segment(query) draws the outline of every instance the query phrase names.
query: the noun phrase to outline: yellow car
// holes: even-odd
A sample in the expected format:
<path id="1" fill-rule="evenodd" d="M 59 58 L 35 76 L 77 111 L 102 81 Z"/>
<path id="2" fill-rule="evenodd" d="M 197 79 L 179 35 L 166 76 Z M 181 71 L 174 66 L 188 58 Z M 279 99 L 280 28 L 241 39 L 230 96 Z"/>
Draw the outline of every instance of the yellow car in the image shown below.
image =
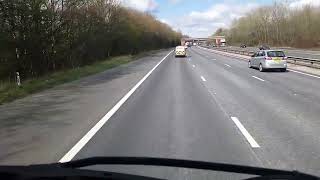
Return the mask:
<path id="1" fill-rule="evenodd" d="M 186 55 L 186 50 L 184 46 L 177 46 L 175 50 L 175 57 L 181 56 L 185 57 Z"/>

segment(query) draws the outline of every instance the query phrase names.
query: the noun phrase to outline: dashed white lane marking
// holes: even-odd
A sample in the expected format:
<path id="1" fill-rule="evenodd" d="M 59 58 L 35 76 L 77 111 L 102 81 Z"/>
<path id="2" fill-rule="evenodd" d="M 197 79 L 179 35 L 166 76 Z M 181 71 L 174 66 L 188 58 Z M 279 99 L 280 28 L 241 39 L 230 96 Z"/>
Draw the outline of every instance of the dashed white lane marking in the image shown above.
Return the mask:
<path id="1" fill-rule="evenodd" d="M 266 81 L 258 77 L 254 76 L 252 76 L 252 77 L 261 81 Z"/>
<path id="2" fill-rule="evenodd" d="M 226 65 L 224 66 L 231 67 L 231 66 L 227 64 L 223 64 Z"/>
<path id="3" fill-rule="evenodd" d="M 250 134 L 241 123 L 237 117 L 231 117 L 231 118 L 241 132 L 247 140 L 253 149 L 254 148 L 258 148 L 260 147 L 259 145 Z"/>
<path id="4" fill-rule="evenodd" d="M 193 68 L 195 68 L 195 65 L 192 65 Z"/>
<path id="5" fill-rule="evenodd" d="M 206 79 L 202 76 L 201 77 L 202 81 L 204 81 L 205 83 Z"/>
<path id="6" fill-rule="evenodd" d="M 171 51 L 144 76 L 128 93 L 120 99 L 115 106 L 111 109 L 109 111 L 96 125 L 92 128 L 69 150 L 59 161 L 60 162 L 67 162 L 73 159 L 73 158 L 88 142 L 103 126 L 113 115 L 127 100 L 138 88 L 151 74 L 173 51 Z"/>
<path id="7" fill-rule="evenodd" d="M 293 70 L 289 68 L 288 67 L 289 71 L 301 74 L 312 77 L 320 79 L 320 76 L 318 76 L 306 73 L 298 71 Z M 205 48 L 200 47 L 200 49 L 203 49 L 208 51 L 212 51 L 212 50 Z M 240 59 L 243 59 L 239 57 L 237 57 Z M 217 59 L 213 59 L 211 60 L 215 60 Z"/>
<path id="8" fill-rule="evenodd" d="M 305 73 L 298 71 L 294 71 L 296 70 L 289 69 L 290 72 L 293 72 L 305 75 L 316 78 L 320 79 L 320 76 L 318 76 L 310 74 Z"/>

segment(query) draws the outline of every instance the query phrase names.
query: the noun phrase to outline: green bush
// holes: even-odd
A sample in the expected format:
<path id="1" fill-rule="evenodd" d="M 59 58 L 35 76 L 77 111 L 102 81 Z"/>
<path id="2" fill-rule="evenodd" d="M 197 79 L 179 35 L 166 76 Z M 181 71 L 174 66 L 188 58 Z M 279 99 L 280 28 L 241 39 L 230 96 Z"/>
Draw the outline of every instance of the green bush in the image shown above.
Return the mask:
<path id="1" fill-rule="evenodd" d="M 8 83 L 10 82 L 0 82 L 0 104 L 11 101 L 15 99 L 20 98 L 32 93 L 40 91 L 45 89 L 50 88 L 63 83 L 73 81 L 86 76 L 101 72 L 106 70 L 129 62 L 137 58 L 133 56 L 119 56 L 95 63 L 91 65 L 84 66 L 79 68 L 60 71 L 37 78 L 30 79 L 22 82 L 22 86 L 18 87 L 14 82 Z"/>

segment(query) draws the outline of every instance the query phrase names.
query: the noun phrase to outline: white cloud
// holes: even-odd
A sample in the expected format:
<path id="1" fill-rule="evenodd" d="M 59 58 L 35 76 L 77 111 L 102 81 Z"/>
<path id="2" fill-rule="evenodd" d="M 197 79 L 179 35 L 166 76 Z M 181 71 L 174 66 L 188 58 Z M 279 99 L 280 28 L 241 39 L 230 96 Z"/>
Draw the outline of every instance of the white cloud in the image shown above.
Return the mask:
<path id="1" fill-rule="evenodd" d="M 129 7 L 142 11 L 155 11 L 158 7 L 158 5 L 156 1 L 154 0 L 120 0 L 120 3 L 125 6 L 128 7 Z"/>
<path id="2" fill-rule="evenodd" d="M 240 4 L 232 2 L 227 2 L 225 3 L 216 4 L 203 11 L 193 11 L 177 19 L 170 20 L 166 19 L 165 21 L 170 25 L 176 29 L 180 29 L 185 34 L 187 34 L 193 37 L 206 37 L 211 35 L 220 27 L 224 27 L 224 28 L 228 27 L 231 23 L 233 19 L 241 17 L 254 8 L 259 6 L 256 4 L 248 3 Z"/>
<path id="3" fill-rule="evenodd" d="M 168 24 L 168 21 L 165 19 L 159 19 L 159 21 L 161 21 L 163 23 Z"/>
<path id="4" fill-rule="evenodd" d="M 170 2 L 168 3 L 174 4 L 176 4 L 183 1 L 181 0 L 168 0 Z"/>
<path id="5" fill-rule="evenodd" d="M 195 27 L 194 30 L 200 32 L 207 32 L 209 29 L 208 28 L 200 27 Z"/>
<path id="6" fill-rule="evenodd" d="M 300 8 L 306 5 L 316 6 L 320 6 L 320 0 L 295 0 L 289 4 L 289 7 L 292 8 Z"/>

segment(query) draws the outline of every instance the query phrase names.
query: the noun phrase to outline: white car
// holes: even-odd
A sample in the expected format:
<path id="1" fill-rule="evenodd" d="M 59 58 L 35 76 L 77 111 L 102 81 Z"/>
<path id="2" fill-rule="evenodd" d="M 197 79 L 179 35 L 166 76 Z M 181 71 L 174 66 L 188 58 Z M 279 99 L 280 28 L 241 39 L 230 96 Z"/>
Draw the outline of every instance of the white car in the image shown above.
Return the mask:
<path id="1" fill-rule="evenodd" d="M 185 57 L 186 55 L 186 50 L 185 46 L 177 46 L 175 50 L 175 55 L 176 57 L 181 56 Z"/>

